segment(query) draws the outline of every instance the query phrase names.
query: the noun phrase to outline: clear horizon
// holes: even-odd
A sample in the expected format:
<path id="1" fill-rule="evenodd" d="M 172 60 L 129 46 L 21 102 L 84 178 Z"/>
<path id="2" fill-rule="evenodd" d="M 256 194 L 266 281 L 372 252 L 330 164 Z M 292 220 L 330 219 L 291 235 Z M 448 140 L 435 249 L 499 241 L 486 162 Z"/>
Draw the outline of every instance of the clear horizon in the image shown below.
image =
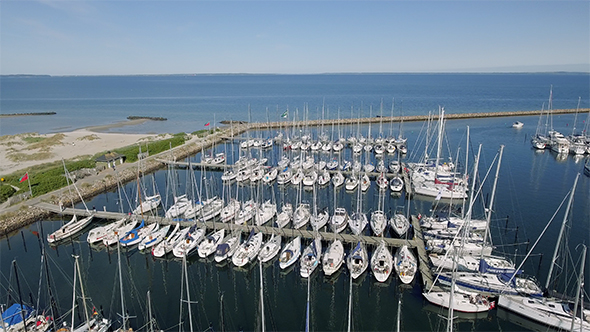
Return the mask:
<path id="1" fill-rule="evenodd" d="M 41 75 L 64 76 L 234 74 L 294 74 L 298 75 L 372 73 L 482 73 L 590 72 L 590 1 L 475 1 L 471 2 L 439 1 L 222 1 L 55 1 L 42 0 L 38 1 L 1 1 L 0 10 L 0 75 Z"/>

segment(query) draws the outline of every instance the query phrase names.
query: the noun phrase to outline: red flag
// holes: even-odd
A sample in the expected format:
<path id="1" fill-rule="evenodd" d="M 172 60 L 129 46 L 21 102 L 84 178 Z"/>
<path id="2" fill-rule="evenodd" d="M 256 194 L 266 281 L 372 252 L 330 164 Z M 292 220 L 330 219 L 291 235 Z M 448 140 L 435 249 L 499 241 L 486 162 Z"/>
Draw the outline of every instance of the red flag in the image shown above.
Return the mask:
<path id="1" fill-rule="evenodd" d="M 204 125 L 206 127 L 210 125 L 210 122 L 209 122 Z"/>
<path id="2" fill-rule="evenodd" d="M 19 183 L 21 183 L 28 180 L 28 173 L 28 172 L 24 174 L 26 175 L 24 175 L 19 179 Z"/>

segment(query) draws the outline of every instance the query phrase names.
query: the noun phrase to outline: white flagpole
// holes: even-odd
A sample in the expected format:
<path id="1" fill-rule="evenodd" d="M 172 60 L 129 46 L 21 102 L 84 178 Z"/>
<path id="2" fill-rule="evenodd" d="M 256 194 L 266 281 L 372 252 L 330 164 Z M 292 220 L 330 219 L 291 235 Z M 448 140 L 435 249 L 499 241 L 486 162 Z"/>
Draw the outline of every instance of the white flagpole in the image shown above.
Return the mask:
<path id="1" fill-rule="evenodd" d="M 27 180 L 30 192 L 30 196 L 32 199 L 33 195 L 32 190 L 30 182 L 30 178 L 28 174 L 28 172 L 26 172 Z"/>

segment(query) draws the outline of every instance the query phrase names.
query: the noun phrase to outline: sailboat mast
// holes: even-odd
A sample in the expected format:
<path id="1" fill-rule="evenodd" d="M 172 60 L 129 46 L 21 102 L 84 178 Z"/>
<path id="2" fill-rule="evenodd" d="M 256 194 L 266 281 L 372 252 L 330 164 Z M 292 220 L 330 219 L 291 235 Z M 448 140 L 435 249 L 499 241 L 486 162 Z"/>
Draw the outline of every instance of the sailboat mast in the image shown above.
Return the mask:
<path id="1" fill-rule="evenodd" d="M 262 261 L 260 261 L 258 265 L 259 265 L 260 279 L 260 294 L 261 314 L 261 331 L 264 332 L 266 331 L 265 324 L 264 300 L 263 277 Z"/>
<path id="2" fill-rule="evenodd" d="M 435 167 L 435 172 L 437 171 L 439 167 L 440 155 L 442 147 L 442 136 L 444 120 L 444 108 L 441 108 L 439 112 L 439 125 L 438 134 L 437 147 L 437 151 Z"/>
<path id="3" fill-rule="evenodd" d="M 124 330 L 126 329 L 127 321 L 127 317 L 125 312 L 124 297 L 123 285 L 122 272 L 121 262 L 120 247 L 120 243 L 121 242 L 117 241 L 117 251 L 119 276 L 120 292 L 121 308 L 122 316 L 121 316 L 123 321 L 122 325 L 122 329 Z"/>
<path id="4" fill-rule="evenodd" d="M 311 277 L 308 271 L 308 278 L 307 293 L 306 312 L 306 327 L 305 331 L 308 332 L 310 331 L 310 287 L 310 281 Z"/>
<path id="5" fill-rule="evenodd" d="M 466 140 L 465 167 L 465 173 L 466 175 L 468 171 L 469 153 L 469 146 L 470 132 L 470 128 L 471 127 L 467 126 L 467 136 Z M 462 217 L 464 217 L 465 205 L 466 201 L 466 197 L 463 198 L 462 211 Z M 473 182 L 475 182 L 475 179 L 472 179 Z"/>
<path id="6" fill-rule="evenodd" d="M 89 323 L 90 319 L 89 318 L 88 309 L 86 303 L 86 299 L 83 284 L 81 276 L 80 278 L 80 285 L 82 296 L 83 303 L 85 316 L 88 328 L 90 328 L 90 324 Z M 78 256 L 73 256 L 75 257 L 75 261 L 76 267 L 78 271 L 78 274 L 81 275 L 81 273 L 78 258 L 80 257 Z"/>
<path id="7" fill-rule="evenodd" d="M 148 319 L 149 323 L 149 331 L 152 332 L 153 332 L 152 312 L 151 303 L 151 299 L 150 292 L 148 289 L 147 293 L 148 311 L 148 315 L 149 315 Z"/>
<path id="8" fill-rule="evenodd" d="M 185 279 L 187 296 L 188 312 L 190 331 L 191 332 L 193 332 L 192 312 L 191 307 L 190 291 L 189 287 L 188 276 L 187 268 L 186 255 L 183 255 L 184 278 Z"/>
<path id="9" fill-rule="evenodd" d="M 484 243 L 489 235 L 489 225 L 491 221 L 491 216 L 493 209 L 493 205 L 495 198 L 497 183 L 499 176 L 499 172 L 503 153 L 504 145 L 501 145 L 499 155 L 498 163 L 496 171 L 495 176 L 493 187 L 492 189 L 490 201 L 486 218 L 486 228 L 485 230 L 483 239 Z M 483 256 L 483 252 L 482 250 L 482 254 Z"/>
<path id="10" fill-rule="evenodd" d="M 348 313 L 348 322 L 347 331 L 350 332 L 351 330 L 352 311 L 352 283 L 353 279 L 352 278 L 352 274 L 350 274 L 349 290 L 349 294 Z"/>
<path id="11" fill-rule="evenodd" d="M 77 273 L 77 269 L 75 264 L 74 267 L 74 272 L 73 289 L 72 308 L 71 330 L 71 332 L 74 332 L 74 322 L 75 316 L 74 312 L 76 301 L 76 289 Z M 77 259 L 77 256 L 74 256 L 75 259 Z M 23 321 L 25 321 L 24 318 L 23 316 Z"/>
<path id="12" fill-rule="evenodd" d="M 585 264 L 586 250 L 587 250 L 586 246 L 582 244 L 583 249 L 580 269 L 578 274 L 579 278 L 575 301 L 574 306 L 570 331 L 574 331 L 574 325 L 576 318 L 577 311 L 580 298 L 582 296 L 581 306 L 582 310 L 581 309 L 580 324 L 580 332 L 584 328 L 582 327 L 584 320 L 583 305 L 584 303 L 583 298 L 584 268 Z"/>
<path id="13" fill-rule="evenodd" d="M 557 259 L 558 251 L 565 228 L 567 221 L 572 202 L 575 191 L 580 174 L 578 173 L 575 180 L 568 202 L 560 230 L 555 248 L 547 278 L 545 285 L 545 289 L 548 289 L 551 280 L 552 274 L 553 269 Z"/>

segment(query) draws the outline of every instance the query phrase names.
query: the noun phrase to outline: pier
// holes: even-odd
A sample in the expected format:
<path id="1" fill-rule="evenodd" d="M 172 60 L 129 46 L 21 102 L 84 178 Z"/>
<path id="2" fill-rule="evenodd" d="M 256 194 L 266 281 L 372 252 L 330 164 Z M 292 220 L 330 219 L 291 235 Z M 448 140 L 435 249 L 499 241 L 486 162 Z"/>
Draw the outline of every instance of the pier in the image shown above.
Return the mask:
<path id="1" fill-rule="evenodd" d="M 143 219 L 148 223 L 158 223 L 162 225 L 174 225 L 179 222 L 182 227 L 186 227 L 198 224 L 202 225 L 209 230 L 214 230 L 224 229 L 228 231 L 234 230 L 238 230 L 244 233 L 248 233 L 253 229 L 258 232 L 269 235 L 276 234 L 286 237 L 295 237 L 300 236 L 305 239 L 314 239 L 318 234 L 323 240 L 330 241 L 338 239 L 346 243 L 356 244 L 357 242 L 361 241 L 368 245 L 377 246 L 383 241 L 389 246 L 394 247 L 399 247 L 406 245 L 411 248 L 417 247 L 415 240 L 410 240 L 394 238 L 359 235 L 336 233 L 329 231 L 316 231 L 304 229 L 282 228 L 272 226 L 242 225 L 212 221 L 202 221 L 173 219 L 157 216 L 149 216 L 145 215 Z M 130 216 L 124 213 L 101 211 L 94 212 L 83 209 L 66 208 L 60 212 L 59 206 L 42 202 L 35 204 L 36 207 L 55 213 L 65 215 L 69 215 L 88 216 L 92 214 L 97 218 L 111 220 L 119 220 Z M 140 219 L 141 216 L 134 216 Z"/>
<path id="2" fill-rule="evenodd" d="M 227 231 L 237 230 L 247 234 L 253 230 L 268 235 L 273 234 L 277 234 L 287 238 L 293 238 L 299 236 L 304 239 L 314 239 L 319 235 L 324 240 L 329 242 L 336 239 L 354 246 L 357 242 L 362 241 L 367 245 L 376 247 L 383 241 L 387 246 L 398 248 L 405 245 L 411 248 L 416 248 L 417 253 L 418 269 L 422 279 L 424 290 L 441 290 L 436 286 L 432 287 L 434 280 L 430 262 L 427 254 L 419 219 L 415 216 L 411 216 L 411 223 L 414 234 L 414 239 L 406 239 L 337 233 L 329 231 L 316 231 L 305 229 L 281 228 L 272 226 L 242 225 L 212 221 L 203 222 L 201 221 L 172 219 L 158 216 L 144 216 L 145 223 L 158 223 L 162 225 L 173 225 L 179 222 L 182 227 L 188 227 L 197 224 L 201 224 L 208 230 L 215 230 L 224 229 Z M 49 203 L 41 202 L 34 205 L 37 207 L 56 214 L 69 215 L 88 216 L 92 214 L 97 218 L 111 220 L 119 220 L 130 216 L 124 213 L 101 211 L 94 212 L 83 209 L 66 208 L 61 210 L 59 206 Z"/>

